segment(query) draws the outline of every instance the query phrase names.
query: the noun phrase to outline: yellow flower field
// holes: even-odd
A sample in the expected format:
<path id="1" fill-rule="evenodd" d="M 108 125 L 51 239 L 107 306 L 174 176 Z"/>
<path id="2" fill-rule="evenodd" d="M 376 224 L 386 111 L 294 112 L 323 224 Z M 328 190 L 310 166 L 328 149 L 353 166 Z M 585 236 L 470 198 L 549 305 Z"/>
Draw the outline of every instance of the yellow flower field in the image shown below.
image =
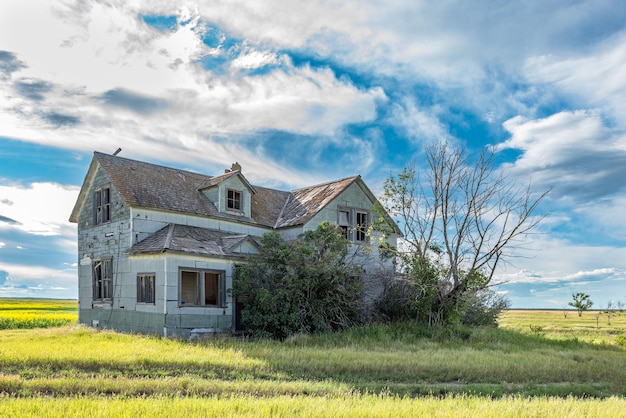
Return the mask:
<path id="1" fill-rule="evenodd" d="M 60 326 L 75 323 L 77 322 L 77 301 L 71 300 L 36 300 L 14 299 L 0 299 L 0 329 L 21 329 L 44 328 Z"/>

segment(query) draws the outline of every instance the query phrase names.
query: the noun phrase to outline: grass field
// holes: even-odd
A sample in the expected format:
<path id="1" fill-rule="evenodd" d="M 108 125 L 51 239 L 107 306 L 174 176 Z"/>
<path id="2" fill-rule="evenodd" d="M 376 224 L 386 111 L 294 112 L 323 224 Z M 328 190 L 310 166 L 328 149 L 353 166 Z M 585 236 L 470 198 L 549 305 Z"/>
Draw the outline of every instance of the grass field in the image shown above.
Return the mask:
<path id="1" fill-rule="evenodd" d="M 472 329 L 462 328 L 430 330 L 408 324 L 369 326 L 334 335 L 298 336 L 283 342 L 219 339 L 191 342 L 94 330 L 73 324 L 45 329 L 8 329 L 0 331 L 0 416 L 306 416 L 595 416 L 626 416 L 626 350 L 618 337 L 626 334 L 626 314 L 613 314 L 610 327 L 605 314 L 596 321 L 595 312 L 585 312 L 581 318 L 571 311 L 565 319 L 560 311 L 508 311 L 501 318 L 501 329 Z M 55 308 L 46 310 L 39 306 L 40 312 L 53 316 Z M 11 309 L 0 309 L 0 316 Z M 19 303 L 12 312 L 19 312 Z"/>
<path id="2" fill-rule="evenodd" d="M 77 322 L 77 301 L 73 300 L 42 300 L 20 299 L 0 299 L 0 330 L 5 329 L 22 329 L 45 328 L 65 325 Z"/>

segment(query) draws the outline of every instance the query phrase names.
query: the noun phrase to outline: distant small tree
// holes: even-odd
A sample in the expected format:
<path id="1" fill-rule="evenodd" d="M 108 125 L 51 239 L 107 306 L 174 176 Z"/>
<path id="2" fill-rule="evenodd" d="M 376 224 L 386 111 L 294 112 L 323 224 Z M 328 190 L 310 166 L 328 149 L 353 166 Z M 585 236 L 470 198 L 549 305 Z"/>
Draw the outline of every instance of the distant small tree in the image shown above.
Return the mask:
<path id="1" fill-rule="evenodd" d="M 572 294 L 573 301 L 568 303 L 568 304 L 576 309 L 580 318 L 582 316 L 582 312 L 587 310 L 593 306 L 593 302 L 590 299 L 589 295 L 582 292 L 578 292 Z"/>

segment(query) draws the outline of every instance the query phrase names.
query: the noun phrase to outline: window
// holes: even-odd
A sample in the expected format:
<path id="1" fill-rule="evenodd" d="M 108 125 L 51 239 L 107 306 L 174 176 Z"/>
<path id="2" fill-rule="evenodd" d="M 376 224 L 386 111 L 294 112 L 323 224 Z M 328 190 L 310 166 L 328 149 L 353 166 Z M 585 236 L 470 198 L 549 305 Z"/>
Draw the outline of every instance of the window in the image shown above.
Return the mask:
<path id="1" fill-rule="evenodd" d="M 198 270 L 187 269 L 181 270 L 180 277 L 180 306 L 225 306 L 226 297 L 225 296 L 225 287 L 224 272 L 220 271 Z"/>
<path id="2" fill-rule="evenodd" d="M 110 187 L 107 186 L 102 188 L 95 191 L 94 200 L 94 223 L 97 225 L 111 221 L 110 220 Z"/>
<path id="3" fill-rule="evenodd" d="M 155 276 L 154 272 L 149 274 L 138 274 L 137 279 L 137 302 L 142 303 L 148 303 L 155 304 Z"/>
<path id="4" fill-rule="evenodd" d="M 350 220 L 350 210 L 348 209 L 340 209 L 338 213 L 338 224 L 340 227 L 342 231 L 343 236 L 348 239 L 349 239 L 349 231 L 351 223 Z"/>
<path id="5" fill-rule="evenodd" d="M 227 208 L 229 209 L 240 210 L 242 209 L 242 196 L 241 192 L 235 190 L 229 189 L 227 193 L 228 193 L 227 200 Z"/>
<path id="6" fill-rule="evenodd" d="M 356 225 L 355 229 L 356 233 L 355 240 L 359 242 L 363 242 L 367 240 L 368 220 L 368 213 L 366 212 L 356 211 Z"/>
<path id="7" fill-rule="evenodd" d="M 338 211 L 338 222 L 337 222 L 341 229 L 344 237 L 351 241 L 360 243 L 365 242 L 368 240 L 367 234 L 369 225 L 369 215 L 367 211 L 350 208 L 339 208 Z"/>
<path id="8" fill-rule="evenodd" d="M 100 260 L 94 260 L 92 265 L 93 277 L 93 301 L 110 301 L 112 298 L 112 258 L 104 258 Z"/>

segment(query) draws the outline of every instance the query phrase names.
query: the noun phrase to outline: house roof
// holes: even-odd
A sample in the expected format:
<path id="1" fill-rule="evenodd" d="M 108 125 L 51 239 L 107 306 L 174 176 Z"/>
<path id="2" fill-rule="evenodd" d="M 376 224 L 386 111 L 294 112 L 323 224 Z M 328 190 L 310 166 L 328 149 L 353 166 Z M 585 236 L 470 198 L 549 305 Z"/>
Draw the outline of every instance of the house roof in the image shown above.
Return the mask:
<path id="1" fill-rule="evenodd" d="M 256 190 L 248 181 L 242 174 L 240 170 L 230 171 L 220 176 L 210 177 L 208 181 L 198 187 L 198 190 L 204 190 L 219 185 L 223 181 L 234 176 L 238 176 L 243 183 L 247 186 L 251 193 L 256 194 Z"/>
<path id="2" fill-rule="evenodd" d="M 359 176 L 355 176 L 295 190 L 290 192 L 250 185 L 239 169 L 214 177 L 192 172 L 134 160 L 113 155 L 96 152 L 70 218 L 70 222 L 77 222 L 79 214 L 89 192 L 91 183 L 99 166 L 106 172 L 128 206 L 162 210 L 203 216 L 232 219 L 239 222 L 243 221 L 265 227 L 276 229 L 294 227 L 306 223 L 352 184 L 357 183 L 373 203 L 377 200 Z M 251 218 L 243 218 L 239 216 L 220 212 L 201 190 L 212 187 L 233 176 L 238 176 L 249 187 L 252 194 L 251 207 Z M 390 222 L 397 229 L 390 217 Z"/>
<path id="3" fill-rule="evenodd" d="M 289 227 L 305 223 L 337 197 L 340 193 L 357 180 L 360 180 L 360 176 L 355 176 L 314 186 L 298 189 L 291 192 L 276 222 L 275 228 Z"/>
<path id="4" fill-rule="evenodd" d="M 172 252 L 217 257 L 242 258 L 246 256 L 235 249 L 248 240 L 258 247 L 258 244 L 254 238 L 248 235 L 239 235 L 211 229 L 175 224 L 170 224 L 133 246 L 129 250 L 129 255 L 156 254 L 167 252 Z"/>

